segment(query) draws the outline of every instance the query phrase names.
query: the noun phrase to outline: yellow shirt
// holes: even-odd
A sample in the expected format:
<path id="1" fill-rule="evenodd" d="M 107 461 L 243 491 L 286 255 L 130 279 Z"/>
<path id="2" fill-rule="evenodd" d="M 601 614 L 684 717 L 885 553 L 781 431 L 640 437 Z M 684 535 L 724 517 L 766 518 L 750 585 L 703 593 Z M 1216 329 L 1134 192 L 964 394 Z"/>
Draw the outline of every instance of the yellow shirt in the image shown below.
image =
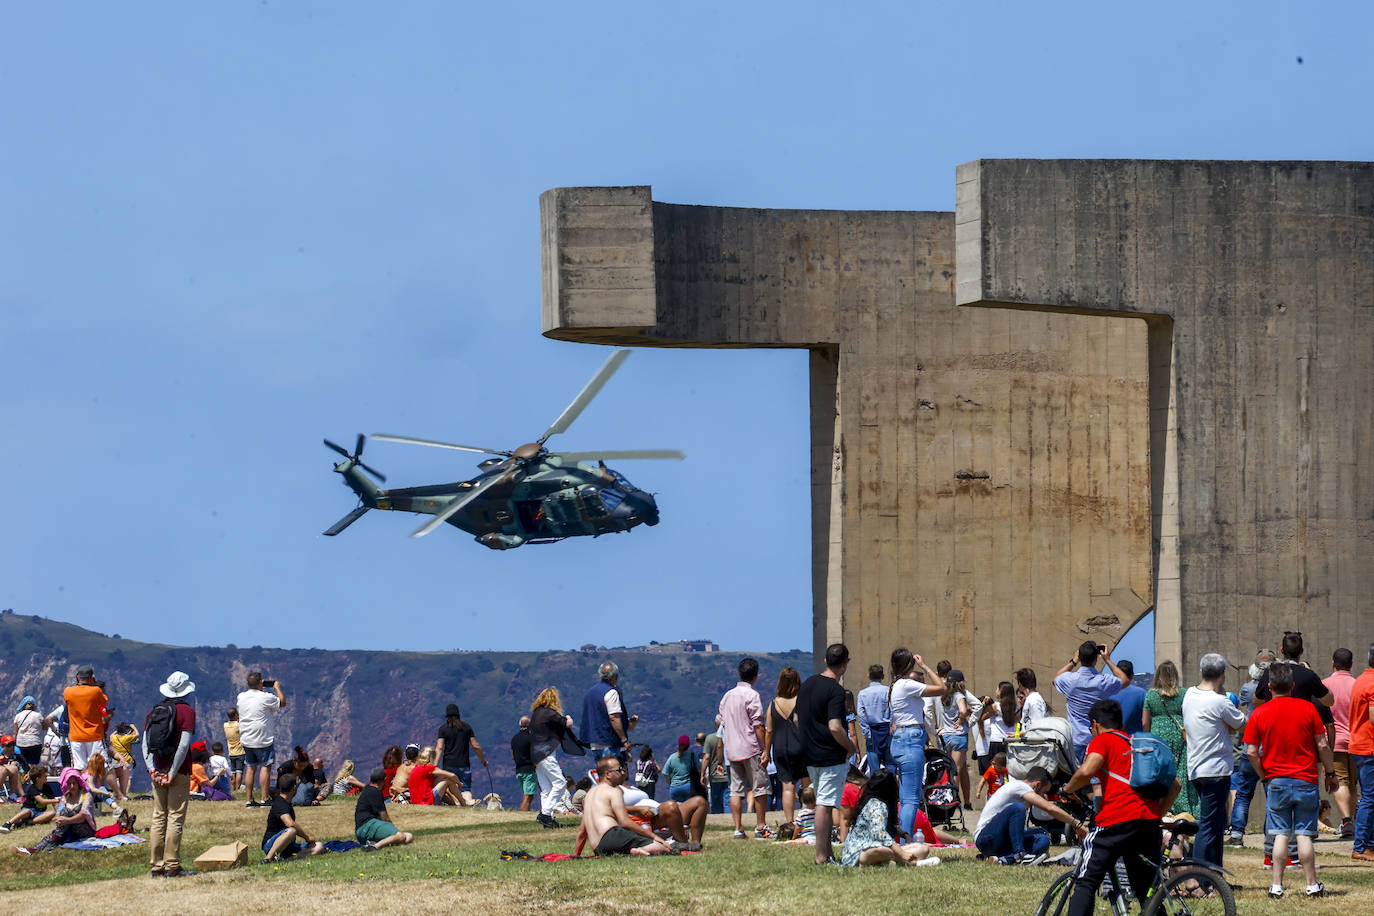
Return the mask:
<path id="1" fill-rule="evenodd" d="M 115 755 L 126 764 L 133 763 L 132 745 L 139 735 L 136 731 L 132 731 L 127 734 L 114 734 L 109 737 L 108 742 Z"/>
<path id="2" fill-rule="evenodd" d="M 223 726 L 227 744 L 229 756 L 244 756 L 245 752 L 241 743 L 240 732 L 240 724 L 236 721 L 226 721 Z"/>

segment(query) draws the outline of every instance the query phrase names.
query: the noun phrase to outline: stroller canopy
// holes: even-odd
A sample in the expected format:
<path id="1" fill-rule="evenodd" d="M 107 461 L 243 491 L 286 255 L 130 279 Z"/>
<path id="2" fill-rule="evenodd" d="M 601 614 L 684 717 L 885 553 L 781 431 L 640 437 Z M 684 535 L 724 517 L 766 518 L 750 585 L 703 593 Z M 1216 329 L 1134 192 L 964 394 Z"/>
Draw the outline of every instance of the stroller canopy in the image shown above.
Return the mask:
<path id="1" fill-rule="evenodd" d="M 1046 717 L 1024 730 L 1020 737 L 1009 739 L 1007 744 L 1008 772 L 1013 778 L 1024 779 L 1031 768 L 1038 766 L 1043 767 L 1054 780 L 1069 778 L 1077 768 L 1073 753 L 1072 727 L 1066 718 Z"/>

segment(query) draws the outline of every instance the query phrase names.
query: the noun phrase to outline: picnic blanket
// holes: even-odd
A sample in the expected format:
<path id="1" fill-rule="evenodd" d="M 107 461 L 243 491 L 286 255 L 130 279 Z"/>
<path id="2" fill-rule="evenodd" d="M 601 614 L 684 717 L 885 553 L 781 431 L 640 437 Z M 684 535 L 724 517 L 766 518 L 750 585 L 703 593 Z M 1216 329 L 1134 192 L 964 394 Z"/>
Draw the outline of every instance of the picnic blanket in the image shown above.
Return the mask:
<path id="1" fill-rule="evenodd" d="M 61 845 L 59 848 L 85 851 L 109 849 L 124 845 L 143 843 L 147 841 L 143 838 L 132 834 L 121 834 L 101 839 L 94 837 Z"/>

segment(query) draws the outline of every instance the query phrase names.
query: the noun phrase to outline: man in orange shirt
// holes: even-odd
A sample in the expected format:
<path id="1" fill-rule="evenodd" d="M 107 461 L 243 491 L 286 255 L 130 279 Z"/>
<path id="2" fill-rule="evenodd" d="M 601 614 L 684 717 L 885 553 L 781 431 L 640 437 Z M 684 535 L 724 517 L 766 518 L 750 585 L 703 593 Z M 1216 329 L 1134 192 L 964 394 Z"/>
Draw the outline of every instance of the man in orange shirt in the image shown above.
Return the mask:
<path id="1" fill-rule="evenodd" d="M 76 671 L 77 683 L 66 688 L 62 697 L 67 709 L 69 725 L 69 735 L 72 757 L 72 766 L 78 769 L 85 769 L 91 753 L 102 752 L 108 716 L 107 709 L 108 699 L 102 688 L 95 683 L 93 667 L 89 665 L 82 665 Z"/>
<path id="2" fill-rule="evenodd" d="M 1353 767 L 1358 775 L 1361 793 L 1355 817 L 1354 841 L 1352 858 L 1358 861 L 1374 862 L 1374 644 L 1368 650 L 1366 670 L 1356 679 L 1351 691 L 1349 721 L 1349 754 Z"/>

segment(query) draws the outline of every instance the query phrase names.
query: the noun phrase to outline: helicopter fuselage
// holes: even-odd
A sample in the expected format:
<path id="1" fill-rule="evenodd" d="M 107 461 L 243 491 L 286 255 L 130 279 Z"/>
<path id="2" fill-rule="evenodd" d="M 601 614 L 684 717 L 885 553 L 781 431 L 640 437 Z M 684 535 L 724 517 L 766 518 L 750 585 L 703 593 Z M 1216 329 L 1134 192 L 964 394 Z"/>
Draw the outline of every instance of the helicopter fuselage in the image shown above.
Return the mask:
<path id="1" fill-rule="evenodd" d="M 475 536 L 477 541 L 495 550 L 510 549 L 528 543 L 547 543 L 575 536 L 592 536 L 627 531 L 641 524 L 656 525 L 660 519 L 654 496 L 633 486 L 620 472 L 593 462 L 564 462 L 558 455 L 544 454 L 528 458 L 490 459 L 482 463 L 483 473 L 466 481 L 417 487 L 381 489 L 350 459 L 334 467 L 367 508 L 435 515 L 479 485 L 485 488 L 483 493 L 447 519 L 448 523 Z"/>

